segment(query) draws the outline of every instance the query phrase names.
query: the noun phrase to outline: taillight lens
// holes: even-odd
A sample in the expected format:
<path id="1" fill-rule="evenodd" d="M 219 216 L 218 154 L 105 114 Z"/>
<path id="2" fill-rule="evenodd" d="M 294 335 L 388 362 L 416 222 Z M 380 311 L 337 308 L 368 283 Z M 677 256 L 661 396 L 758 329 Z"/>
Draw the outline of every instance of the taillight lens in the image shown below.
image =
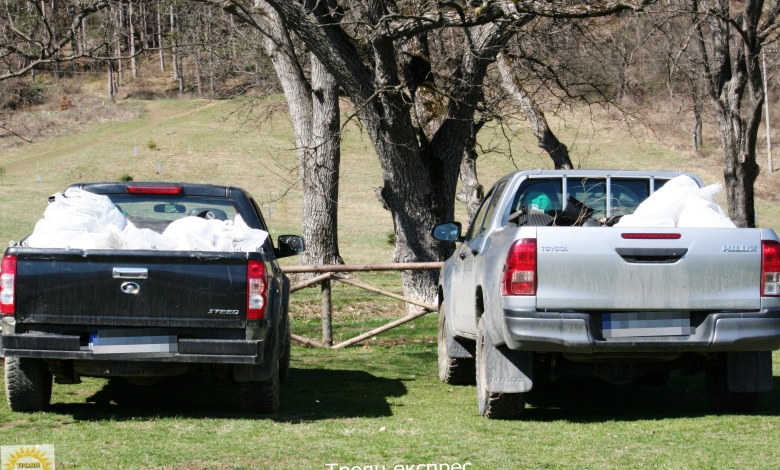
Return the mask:
<path id="1" fill-rule="evenodd" d="M 520 239 L 513 244 L 508 254 L 504 270 L 502 289 L 503 295 L 518 296 L 532 296 L 536 294 L 536 282 L 537 272 L 536 268 L 537 252 L 536 239 Z"/>
<path id="2" fill-rule="evenodd" d="M 762 296 L 780 296 L 780 243 L 773 240 L 762 240 Z"/>
<path id="3" fill-rule="evenodd" d="M 15 314 L 15 282 L 17 263 L 17 257 L 14 255 L 7 255 L 2 258 L 2 263 L 0 267 L 0 313 L 5 314 Z"/>
<path id="4" fill-rule="evenodd" d="M 267 300 L 267 282 L 265 266 L 263 262 L 254 260 L 249 260 L 247 268 L 247 319 L 263 319 Z"/>
<path id="5" fill-rule="evenodd" d="M 127 186 L 128 193 L 133 194 L 156 195 L 177 195 L 181 193 L 183 188 L 179 186 Z"/>

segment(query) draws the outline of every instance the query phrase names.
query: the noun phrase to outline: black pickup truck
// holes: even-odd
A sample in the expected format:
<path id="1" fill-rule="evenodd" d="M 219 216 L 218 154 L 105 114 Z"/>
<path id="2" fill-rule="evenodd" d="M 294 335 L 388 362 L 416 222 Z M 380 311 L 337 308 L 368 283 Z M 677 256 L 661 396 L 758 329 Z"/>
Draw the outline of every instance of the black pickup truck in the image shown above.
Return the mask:
<path id="1" fill-rule="evenodd" d="M 279 236 L 276 248 L 268 236 L 264 245 L 251 252 L 130 250 L 93 250 L 26 247 L 23 241 L 5 250 L 0 277 L 0 323 L 3 327 L 0 354 L 5 357 L 5 380 L 8 404 L 13 411 L 33 411 L 45 408 L 51 400 L 52 380 L 60 384 L 77 384 L 81 376 L 124 377 L 132 384 L 150 384 L 164 377 L 199 370 L 241 382 L 240 410 L 251 413 L 276 411 L 279 407 L 279 385 L 288 373 L 290 357 L 290 337 L 288 311 L 289 280 L 280 270 L 276 259 L 301 253 L 304 247 L 300 236 Z M 238 214 L 250 228 L 268 231 L 257 202 L 241 188 L 196 184 L 135 182 L 80 184 L 71 187 L 106 196 L 137 226 L 161 232 L 171 221 L 190 215 L 231 220 Z"/>

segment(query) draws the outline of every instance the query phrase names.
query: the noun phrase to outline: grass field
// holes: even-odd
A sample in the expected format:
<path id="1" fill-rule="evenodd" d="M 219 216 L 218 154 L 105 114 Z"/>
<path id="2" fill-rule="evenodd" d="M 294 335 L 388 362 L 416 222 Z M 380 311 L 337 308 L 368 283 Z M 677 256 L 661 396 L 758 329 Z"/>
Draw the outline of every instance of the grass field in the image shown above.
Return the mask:
<path id="1" fill-rule="evenodd" d="M 702 376 L 676 378 L 667 387 L 613 386 L 585 377 L 538 378 L 528 402 L 526 419 L 519 422 L 488 421 L 477 416 L 474 387 L 454 387 L 439 383 L 436 371 L 436 317 L 433 313 L 358 346 L 339 351 L 294 347 L 290 380 L 282 386 L 282 411 L 266 417 L 238 415 L 238 385 L 206 381 L 196 375 L 169 378 L 149 387 L 130 386 L 122 380 L 86 379 L 79 386 L 55 385 L 51 410 L 30 414 L 13 413 L 0 404 L 0 444 L 54 444 L 58 468 L 169 468 L 174 469 L 249 468 L 331 468 L 456 463 L 483 469 L 538 468 L 777 468 L 780 464 L 780 356 L 775 355 L 775 391 L 768 393 L 756 414 L 716 416 L 709 413 Z M 46 206 L 46 197 L 72 183 L 115 179 L 127 172 L 137 181 L 187 181 L 242 186 L 262 201 L 274 233 L 301 233 L 301 194 L 295 187 L 282 199 L 296 161 L 289 121 L 280 113 L 257 129 L 239 126 L 232 112 L 240 105 L 235 101 L 163 100 L 122 102 L 115 106 L 132 108 L 131 120 L 90 124 L 75 132 L 19 146 L 0 140 L 0 164 L 8 168 L 0 189 L 0 240 L 17 240 L 30 232 Z M 572 160 L 590 168 L 693 170 L 711 184 L 721 179 L 715 140 L 709 139 L 710 151 L 696 157 L 650 138 L 632 134 L 607 118 L 579 126 L 577 112 L 556 122 L 564 142 L 572 142 Z M 372 187 L 381 185 L 380 171 L 367 137 L 351 125 L 343 143 L 339 221 L 340 250 L 346 262 L 390 262 L 393 248 L 386 242 L 393 223 L 374 198 Z M 484 147 L 495 146 L 497 150 L 480 158 L 478 171 L 485 186 L 511 170 L 551 166 L 519 120 L 509 148 L 501 129 L 487 128 L 480 137 Z M 405 312 L 401 305 L 356 289 L 339 286 L 334 289 L 335 340 L 365 331 Z M 318 337 L 318 290 L 308 289 L 293 296 L 293 332 Z M 763 226 L 780 228 L 776 175 L 761 174 L 758 222 Z M 366 274 L 358 277 L 399 292 L 398 275 Z"/>

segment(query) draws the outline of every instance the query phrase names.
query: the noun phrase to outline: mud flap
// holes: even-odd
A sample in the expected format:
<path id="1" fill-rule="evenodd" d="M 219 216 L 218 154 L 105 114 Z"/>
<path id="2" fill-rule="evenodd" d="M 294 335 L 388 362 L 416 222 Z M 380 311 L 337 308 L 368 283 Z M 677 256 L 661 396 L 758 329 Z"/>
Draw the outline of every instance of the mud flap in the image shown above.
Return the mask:
<path id="1" fill-rule="evenodd" d="M 771 351 L 761 351 L 759 352 L 739 352 L 727 353 L 728 388 L 730 392 L 739 393 L 744 393 L 767 392 L 772 390 L 772 355 Z"/>
<path id="2" fill-rule="evenodd" d="M 487 391 L 493 393 L 522 393 L 531 391 L 533 387 L 533 352 L 511 350 L 504 345 L 496 347 L 491 345 L 487 340 L 485 346 L 486 364 L 486 379 Z"/>
<path id="3" fill-rule="evenodd" d="M 473 341 L 471 342 L 472 348 L 467 348 L 467 341 L 459 338 L 455 338 L 450 329 L 448 320 L 445 324 L 445 334 L 447 350 L 447 353 L 450 358 L 473 358 L 474 356 L 470 350 L 473 350 Z"/>

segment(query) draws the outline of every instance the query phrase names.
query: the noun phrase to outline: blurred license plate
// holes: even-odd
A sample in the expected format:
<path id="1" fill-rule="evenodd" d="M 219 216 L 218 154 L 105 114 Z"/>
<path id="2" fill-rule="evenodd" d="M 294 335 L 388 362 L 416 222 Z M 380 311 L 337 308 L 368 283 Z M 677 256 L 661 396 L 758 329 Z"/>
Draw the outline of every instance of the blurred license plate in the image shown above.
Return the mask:
<path id="1" fill-rule="evenodd" d="M 97 334 L 91 335 L 89 345 L 95 355 L 107 356 L 138 357 L 170 357 L 178 352 L 178 345 L 177 336 L 164 329 L 113 329 L 111 330 L 99 330 Z"/>
<path id="2" fill-rule="evenodd" d="M 602 313 L 602 329 L 604 338 L 634 337 L 645 336 L 679 336 L 692 334 L 694 329 L 690 326 L 690 312 L 631 312 L 629 313 Z"/>

